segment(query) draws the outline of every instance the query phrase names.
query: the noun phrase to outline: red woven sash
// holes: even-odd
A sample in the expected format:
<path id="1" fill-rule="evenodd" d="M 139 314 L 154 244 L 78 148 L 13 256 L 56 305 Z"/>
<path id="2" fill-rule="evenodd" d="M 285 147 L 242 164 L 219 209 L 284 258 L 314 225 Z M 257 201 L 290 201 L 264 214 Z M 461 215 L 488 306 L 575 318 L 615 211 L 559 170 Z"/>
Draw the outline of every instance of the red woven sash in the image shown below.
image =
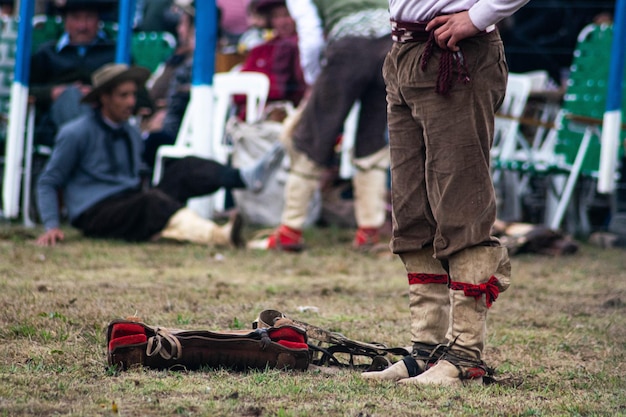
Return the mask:
<path id="1" fill-rule="evenodd" d="M 409 285 L 420 284 L 448 284 L 448 274 L 438 274 L 416 273 L 408 273 L 408 279 Z"/>
<path id="2" fill-rule="evenodd" d="M 497 298 L 500 291 L 497 285 L 498 281 L 496 277 L 492 276 L 487 283 L 474 284 L 452 281 L 450 283 L 450 289 L 455 290 L 460 290 L 464 291 L 465 296 L 477 298 L 480 298 L 484 293 L 486 297 L 486 305 L 488 309 Z"/>

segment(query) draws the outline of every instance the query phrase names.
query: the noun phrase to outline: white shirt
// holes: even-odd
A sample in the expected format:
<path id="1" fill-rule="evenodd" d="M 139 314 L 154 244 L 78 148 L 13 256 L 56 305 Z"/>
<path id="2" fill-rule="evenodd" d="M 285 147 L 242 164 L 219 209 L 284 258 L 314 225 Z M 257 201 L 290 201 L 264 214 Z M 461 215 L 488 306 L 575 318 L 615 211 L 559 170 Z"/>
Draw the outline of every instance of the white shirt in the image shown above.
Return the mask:
<path id="1" fill-rule="evenodd" d="M 296 24 L 298 36 L 298 42 L 301 66 L 305 81 L 308 85 L 312 85 L 322 69 L 320 62 L 323 49 L 325 45 L 324 34 L 321 18 L 318 13 L 317 9 L 312 0 L 288 0 L 286 1 L 289 12 Z"/>
<path id="2" fill-rule="evenodd" d="M 488 27 L 511 15 L 530 0 L 389 0 L 390 10 L 390 15 L 392 20 L 411 22 L 426 22 L 441 14 L 449 14 L 469 10 L 469 16 L 473 24 L 480 30 L 484 30 Z"/>

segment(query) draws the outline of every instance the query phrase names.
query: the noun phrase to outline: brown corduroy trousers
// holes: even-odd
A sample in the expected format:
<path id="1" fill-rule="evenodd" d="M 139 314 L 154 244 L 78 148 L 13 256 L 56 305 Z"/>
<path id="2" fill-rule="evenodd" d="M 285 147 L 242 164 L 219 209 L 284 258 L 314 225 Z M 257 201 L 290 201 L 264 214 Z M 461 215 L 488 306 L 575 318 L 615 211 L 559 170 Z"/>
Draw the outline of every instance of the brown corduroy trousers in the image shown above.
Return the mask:
<path id="1" fill-rule="evenodd" d="M 490 148 L 493 142 L 494 116 L 504 97 L 508 73 L 502 43 L 497 31 L 464 40 L 459 43 L 469 75 L 469 81 L 457 80 L 447 96 L 435 93 L 441 52 L 436 46 L 424 69 L 420 66 L 426 42 L 395 43 L 385 61 L 383 73 L 386 84 L 392 180 L 393 231 L 390 247 L 394 253 L 412 252 L 432 245 L 436 259 L 445 260 L 451 255 L 466 248 L 479 245 L 499 246 L 498 240 L 491 236 L 491 228 L 496 216 L 496 204 L 490 169 Z M 455 71 L 452 76 L 455 80 L 459 74 Z"/>

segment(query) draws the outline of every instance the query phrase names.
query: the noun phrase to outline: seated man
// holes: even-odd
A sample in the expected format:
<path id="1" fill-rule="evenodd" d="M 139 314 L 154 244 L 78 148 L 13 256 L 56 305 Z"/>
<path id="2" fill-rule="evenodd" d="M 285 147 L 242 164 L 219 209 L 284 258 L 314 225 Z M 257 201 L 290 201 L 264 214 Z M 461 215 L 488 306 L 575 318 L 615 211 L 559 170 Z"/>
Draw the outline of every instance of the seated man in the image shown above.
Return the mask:
<path id="1" fill-rule="evenodd" d="M 68 0 L 58 8 L 63 17 L 64 25 L 64 34 L 57 40 L 51 40 L 41 45 L 31 58 L 29 88 L 29 94 L 35 98 L 37 113 L 37 142 L 41 144 L 52 145 L 55 133 L 62 124 L 89 110 L 89 106 L 82 105 L 80 99 L 91 90 L 91 75 L 98 68 L 107 63 L 115 62 L 116 44 L 101 28 L 101 14 L 113 11 L 117 2 L 113 0 Z"/>
<path id="2" fill-rule="evenodd" d="M 220 226 L 199 216 L 184 206 L 187 198 L 209 194 L 221 187 L 246 187 L 255 189 L 265 180 L 264 173 L 271 171 L 271 165 L 280 160 L 273 157 L 248 171 L 238 171 L 201 158 L 188 158 L 175 162 L 166 169 L 163 181 L 158 187 L 145 191 L 141 189 L 140 167 L 142 142 L 139 132 L 127 122 L 136 103 L 136 93 L 150 75 L 148 69 L 120 64 L 107 64 L 95 72 L 92 78 L 94 88 L 83 98 L 83 102 L 96 104 L 92 111 L 64 125 L 59 131 L 51 157 L 38 181 L 37 196 L 38 209 L 46 230 L 37 240 L 38 245 L 50 246 L 65 238 L 60 226 L 58 193 L 62 191 L 71 224 L 90 237 L 123 239 L 129 241 L 145 241 L 161 237 L 210 245 L 241 247 L 241 218 L 236 214 L 226 226 Z"/>

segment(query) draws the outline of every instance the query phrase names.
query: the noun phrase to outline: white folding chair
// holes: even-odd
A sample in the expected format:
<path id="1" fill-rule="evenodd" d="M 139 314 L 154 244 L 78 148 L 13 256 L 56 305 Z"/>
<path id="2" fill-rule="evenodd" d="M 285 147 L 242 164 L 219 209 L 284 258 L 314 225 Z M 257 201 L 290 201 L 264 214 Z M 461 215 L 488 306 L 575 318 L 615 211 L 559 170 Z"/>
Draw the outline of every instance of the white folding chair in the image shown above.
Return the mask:
<path id="1" fill-rule="evenodd" d="M 492 165 L 494 169 L 493 174 L 494 184 L 498 193 L 499 201 L 499 217 L 508 220 L 517 220 L 521 215 L 521 196 L 516 173 L 511 172 L 511 168 L 508 164 L 515 152 L 519 149 L 528 147 L 527 142 L 520 131 L 520 120 L 523 115 L 533 84 L 532 76 L 523 74 L 515 74 L 511 73 L 508 78 L 506 92 L 504 100 L 495 119 L 494 141 L 491 150 Z"/>
<path id="2" fill-rule="evenodd" d="M 245 122 L 252 123 L 259 121 L 262 117 L 269 92 L 270 82 L 268 77 L 264 74 L 256 72 L 223 72 L 214 75 L 214 86 L 215 102 L 213 122 L 212 151 L 213 158 L 223 163 L 227 162 L 232 150 L 232 145 L 225 136 L 226 125 L 228 120 L 233 114 L 233 97 L 239 95 L 245 95 L 246 99 L 245 111 Z"/>
<path id="3" fill-rule="evenodd" d="M 222 163 L 227 163 L 232 149 L 225 136 L 226 122 L 233 113 L 234 109 L 234 95 L 242 95 L 246 96 L 246 122 L 252 123 L 259 120 L 262 116 L 269 92 L 269 79 L 265 74 L 253 72 L 214 73 L 212 95 L 213 93 L 212 114 L 207 116 L 206 122 L 211 124 L 208 135 L 198 134 L 203 132 L 207 129 L 194 129 L 193 114 L 194 110 L 188 106 L 184 116 L 174 145 L 164 145 L 159 147 L 156 154 L 152 181 L 154 185 L 158 184 L 163 174 L 163 161 L 167 158 L 179 159 L 189 156 L 208 157 Z M 214 210 L 224 210 L 224 190 L 220 190 L 208 199 L 202 196 L 201 200 L 195 199 L 191 204 L 205 216 L 210 216 Z M 210 207 L 206 210 L 199 210 L 204 206 Z"/>
<path id="4" fill-rule="evenodd" d="M 270 83 L 269 79 L 265 74 L 254 72 L 224 72 L 215 74 L 214 81 L 215 105 L 214 109 L 212 142 L 211 146 L 213 158 L 222 163 L 228 163 L 232 152 L 232 143 L 225 133 L 228 119 L 233 115 L 233 97 L 239 95 L 245 95 L 246 99 L 245 114 L 245 123 L 253 123 L 261 120 L 269 92 Z M 225 207 L 226 197 L 224 189 L 219 189 L 211 198 L 211 204 L 212 210 L 223 211 Z"/>
<path id="5" fill-rule="evenodd" d="M 524 146 L 519 129 L 520 125 L 520 119 L 523 115 L 533 84 L 531 76 L 511 73 L 508 77 L 506 93 L 504 100 L 496 116 L 495 121 L 494 142 L 491 151 L 492 158 L 505 160 L 512 155 L 515 150 L 520 146 Z"/>

